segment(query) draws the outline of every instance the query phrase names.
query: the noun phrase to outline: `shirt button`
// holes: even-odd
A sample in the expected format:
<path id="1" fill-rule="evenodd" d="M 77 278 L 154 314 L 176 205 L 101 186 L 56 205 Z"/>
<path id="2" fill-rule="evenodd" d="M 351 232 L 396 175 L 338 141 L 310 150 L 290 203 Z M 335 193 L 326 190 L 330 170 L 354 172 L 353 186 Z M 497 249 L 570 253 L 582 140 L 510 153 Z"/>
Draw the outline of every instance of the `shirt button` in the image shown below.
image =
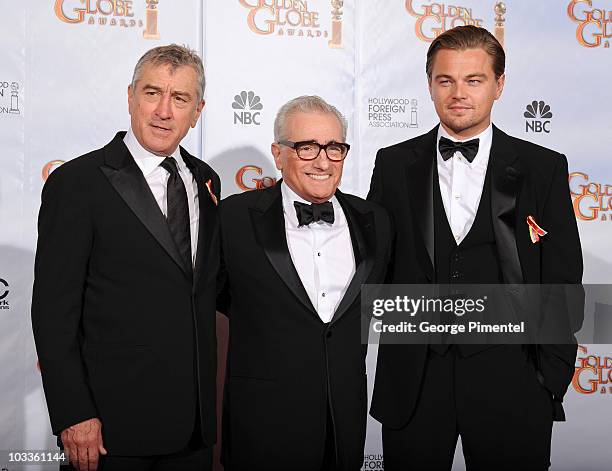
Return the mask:
<path id="1" fill-rule="evenodd" d="M 453 197 L 457 200 L 460 200 L 461 199 L 461 195 L 459 194 L 458 194 Z"/>
<path id="2" fill-rule="evenodd" d="M 460 235 L 456 235 L 455 238 L 457 241 L 460 239 Z"/>
<path id="3" fill-rule="evenodd" d="M 322 295 L 322 297 L 325 297 L 326 295 L 327 294 L 323 292 Z"/>
<path id="4" fill-rule="evenodd" d="M 317 256 L 319 256 L 320 258 L 321 254 L 320 252 L 319 252 L 317 252 Z"/>
<path id="5" fill-rule="evenodd" d="M 332 335 L 332 331 L 327 331 L 326 336 L 328 338 L 330 338 Z"/>

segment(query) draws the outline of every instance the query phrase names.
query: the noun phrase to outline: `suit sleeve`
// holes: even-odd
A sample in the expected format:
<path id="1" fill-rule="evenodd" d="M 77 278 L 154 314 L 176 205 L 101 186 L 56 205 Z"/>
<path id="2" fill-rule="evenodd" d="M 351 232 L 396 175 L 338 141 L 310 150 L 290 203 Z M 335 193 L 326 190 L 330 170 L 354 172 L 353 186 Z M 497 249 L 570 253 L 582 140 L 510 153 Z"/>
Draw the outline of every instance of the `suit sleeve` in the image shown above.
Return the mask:
<path id="1" fill-rule="evenodd" d="M 541 282 L 549 292 L 545 316 L 563 324 L 562 329 L 566 329 L 570 336 L 579 330 L 583 321 L 584 292 L 582 286 L 583 260 L 577 225 L 572 206 L 568 181 L 568 165 L 565 156 L 561 156 L 555 166 L 549 192 L 543 209 L 541 226 L 548 232 L 541 240 Z M 543 376 L 544 385 L 552 392 L 556 400 L 562 400 L 573 377 L 577 344 L 544 344 L 538 346 L 538 366 Z"/>
<path id="2" fill-rule="evenodd" d="M 396 235 L 395 228 L 395 223 L 392 210 L 386 206 L 383 193 L 384 186 L 383 181 L 383 156 L 382 158 L 383 149 L 380 149 L 377 153 L 369 190 L 367 197 L 367 200 L 375 202 L 382 206 L 385 210 L 388 217 L 389 225 L 389 250 L 386 275 L 383 283 L 392 283 L 392 278 L 394 270 L 394 251 Z"/>
<path id="3" fill-rule="evenodd" d="M 565 156 L 561 156 L 555 166 L 550 189 L 544 207 L 542 221 L 542 226 L 548 233 L 542 240 L 542 283 L 556 283 L 577 284 L 582 282 L 583 264 L 581 247 L 576 220 L 572 205 L 568 180 L 568 164 Z"/>
<path id="4" fill-rule="evenodd" d="M 383 205 L 383 194 L 382 171 L 382 165 L 381 150 L 379 150 L 376 155 L 375 164 L 372 175 L 370 184 L 370 188 L 367 196 L 367 200 L 375 202 L 379 204 Z"/>
<path id="5" fill-rule="evenodd" d="M 67 427 L 98 415 L 88 384 L 86 372 L 81 354 L 80 335 L 80 323 L 83 312 L 83 301 L 89 257 L 93 239 L 93 231 L 85 195 L 77 190 L 81 183 L 76 178 L 72 181 L 61 167 L 49 177 L 43 189 L 38 222 L 38 239 L 35 263 L 35 275 L 32 304 L 32 326 L 41 369 L 43 384 L 53 432 L 58 435 Z"/>

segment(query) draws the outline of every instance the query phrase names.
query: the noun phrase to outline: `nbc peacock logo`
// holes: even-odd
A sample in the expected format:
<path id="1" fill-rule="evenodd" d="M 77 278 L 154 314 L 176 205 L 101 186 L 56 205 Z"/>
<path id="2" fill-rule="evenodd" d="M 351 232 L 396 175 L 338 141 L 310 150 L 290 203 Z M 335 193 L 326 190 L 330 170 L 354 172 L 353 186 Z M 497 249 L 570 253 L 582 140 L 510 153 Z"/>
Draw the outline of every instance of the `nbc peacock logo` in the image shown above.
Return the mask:
<path id="1" fill-rule="evenodd" d="M 240 93 L 234 96 L 234 100 L 232 104 L 232 109 L 234 109 L 234 124 L 251 125 L 260 125 L 261 110 L 264 108 L 260 97 L 256 95 L 253 91 L 241 91 Z"/>
<path id="2" fill-rule="evenodd" d="M 523 116 L 526 118 L 526 123 L 525 132 L 550 133 L 550 120 L 553 116 L 550 105 L 541 100 L 539 101 L 535 100 L 526 106 L 526 109 Z"/>

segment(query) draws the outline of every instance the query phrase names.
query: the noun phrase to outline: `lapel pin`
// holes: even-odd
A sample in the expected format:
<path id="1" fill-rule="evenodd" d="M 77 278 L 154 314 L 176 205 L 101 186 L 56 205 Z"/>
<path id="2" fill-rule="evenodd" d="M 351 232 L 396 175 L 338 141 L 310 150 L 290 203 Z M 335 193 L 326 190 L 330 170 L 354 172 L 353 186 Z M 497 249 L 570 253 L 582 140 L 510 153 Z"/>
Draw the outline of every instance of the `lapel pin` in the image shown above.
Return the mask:
<path id="1" fill-rule="evenodd" d="M 218 200 L 215 194 L 213 193 L 212 188 L 212 183 L 211 179 L 208 179 L 205 184 L 208 190 L 210 196 L 212 200 L 215 205 L 218 205 Z"/>
<path id="2" fill-rule="evenodd" d="M 529 230 L 532 243 L 535 243 L 539 241 L 541 236 L 542 237 L 548 233 L 538 225 L 535 220 L 534 216 L 529 215 L 527 218 L 527 223 L 529 227 Z"/>

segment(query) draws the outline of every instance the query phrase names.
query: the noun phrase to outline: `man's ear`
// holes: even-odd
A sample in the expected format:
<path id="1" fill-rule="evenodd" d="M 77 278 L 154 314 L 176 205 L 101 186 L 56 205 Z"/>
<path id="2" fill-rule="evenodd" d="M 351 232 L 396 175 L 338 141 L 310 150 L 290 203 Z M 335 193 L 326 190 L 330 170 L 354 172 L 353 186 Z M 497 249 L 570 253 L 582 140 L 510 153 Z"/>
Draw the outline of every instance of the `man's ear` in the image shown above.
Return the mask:
<path id="1" fill-rule="evenodd" d="M 205 105 L 205 101 L 203 98 L 198 104 L 193 118 L 191 123 L 190 123 L 192 128 L 196 128 L 195 127 L 203 109 Z"/>
<path id="2" fill-rule="evenodd" d="M 504 73 L 497 79 L 496 84 L 496 91 L 495 100 L 499 99 L 501 96 L 505 83 L 505 73 Z"/>
<path id="3" fill-rule="evenodd" d="M 280 145 L 277 143 L 272 143 L 271 146 L 271 152 L 274 158 L 276 168 L 281 171 L 283 166 L 282 162 L 281 151 Z"/>
<path id="4" fill-rule="evenodd" d="M 128 98 L 128 110 L 131 115 L 132 106 L 134 98 L 134 91 L 131 84 L 127 86 Z"/>

